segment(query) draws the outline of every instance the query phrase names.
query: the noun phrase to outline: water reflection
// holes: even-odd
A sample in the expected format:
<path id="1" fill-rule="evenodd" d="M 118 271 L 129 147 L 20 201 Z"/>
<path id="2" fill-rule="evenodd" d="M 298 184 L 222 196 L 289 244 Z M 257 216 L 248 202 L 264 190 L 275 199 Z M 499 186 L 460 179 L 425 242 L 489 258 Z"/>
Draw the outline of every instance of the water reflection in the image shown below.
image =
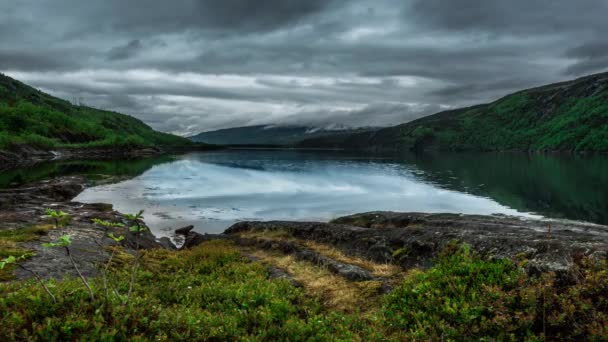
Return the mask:
<path id="1" fill-rule="evenodd" d="M 564 218 L 608 224 L 608 158 L 600 156 L 585 157 L 479 153 L 404 154 L 396 156 L 362 155 L 350 153 L 287 151 L 218 151 L 139 160 L 95 161 L 77 161 L 48 163 L 25 169 L 0 172 L 0 188 L 61 175 L 82 174 L 94 179 L 100 175 L 117 175 L 132 179 L 115 184 L 86 189 L 76 200 L 92 202 L 111 202 L 122 212 L 133 212 L 141 208 L 148 210 L 146 219 L 157 232 L 164 232 L 183 224 L 196 224 L 201 231 L 216 232 L 239 220 L 254 219 L 326 220 L 351 213 L 373 210 L 520 214 L 531 213 L 548 217 Z"/>
<path id="2" fill-rule="evenodd" d="M 144 207 L 148 213 L 146 220 L 157 233 L 167 232 L 181 224 L 194 224 L 199 231 L 219 232 L 238 220 L 327 220 L 344 215 L 363 211 L 380 210 L 435 212 L 453 212 L 487 214 L 496 213 L 527 215 L 527 214 L 500 204 L 491 199 L 444 188 L 425 181 L 421 169 L 390 158 L 366 157 L 318 153 L 307 153 L 284 151 L 260 152 L 237 152 L 233 151 L 186 155 L 171 163 L 156 166 L 138 177 L 118 184 L 107 185 L 89 189 L 79 196 L 76 200 L 90 202 L 113 202 L 118 210 L 131 212 Z"/>

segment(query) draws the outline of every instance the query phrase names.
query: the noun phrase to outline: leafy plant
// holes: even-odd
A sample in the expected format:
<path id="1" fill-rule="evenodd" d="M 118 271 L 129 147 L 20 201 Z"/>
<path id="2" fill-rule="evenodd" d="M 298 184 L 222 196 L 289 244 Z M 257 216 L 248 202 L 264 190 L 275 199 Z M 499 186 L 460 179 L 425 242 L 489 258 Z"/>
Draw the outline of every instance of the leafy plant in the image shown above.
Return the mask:
<path id="1" fill-rule="evenodd" d="M 55 228 L 59 228 L 64 226 L 68 224 L 69 220 L 71 219 L 69 214 L 60 210 L 59 211 L 48 208 L 44 210 L 46 216 L 51 218 L 54 222 Z"/>
<path id="2" fill-rule="evenodd" d="M 111 254 L 102 270 L 102 282 L 104 290 L 105 298 L 107 304 L 109 297 L 109 293 L 107 276 L 109 268 L 116 253 L 116 249 L 112 248 Z M 102 226 L 106 228 L 122 228 L 126 226 L 119 222 L 112 222 L 94 218 L 93 222 Z M 109 238 L 115 243 L 119 243 L 125 239 L 124 236 L 117 236 L 113 233 L 108 233 L 104 235 Z M 103 246 L 100 242 L 100 247 L 104 248 Z M 114 290 L 115 294 L 117 292 Z"/>
<path id="3" fill-rule="evenodd" d="M 128 304 L 131 298 L 138 268 L 141 254 L 140 249 L 140 238 L 141 234 L 147 230 L 146 227 L 142 226 L 140 221 L 143 217 L 144 210 L 140 210 L 137 214 L 126 214 L 125 217 L 130 220 L 133 225 L 129 227 L 129 231 L 135 235 L 135 240 L 136 244 L 135 249 L 135 256 L 133 262 L 130 281 L 128 290 L 126 303 Z"/>
<path id="4" fill-rule="evenodd" d="M 91 300 L 94 300 L 94 294 L 91 287 L 86 279 L 81 272 L 74 259 L 71 252 L 70 247 L 72 243 L 69 235 L 62 235 L 55 241 L 48 243 L 44 243 L 43 246 L 49 248 L 59 247 L 60 248 L 64 248 L 65 252 L 71 263 L 73 267 L 76 271 L 80 279 L 87 289 Z"/>

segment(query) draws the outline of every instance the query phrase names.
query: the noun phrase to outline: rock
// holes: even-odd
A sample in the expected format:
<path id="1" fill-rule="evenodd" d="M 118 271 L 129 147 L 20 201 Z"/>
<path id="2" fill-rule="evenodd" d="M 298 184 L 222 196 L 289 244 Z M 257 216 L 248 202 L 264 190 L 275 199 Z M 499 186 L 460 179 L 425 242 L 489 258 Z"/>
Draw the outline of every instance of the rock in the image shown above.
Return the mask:
<path id="1" fill-rule="evenodd" d="M 125 228 L 105 228 L 92 222 L 93 218 L 129 224 L 122 214 L 113 210 L 111 205 L 100 203 L 86 204 L 70 201 L 87 186 L 86 178 L 75 176 L 70 176 L 29 184 L 18 188 L 0 190 L 0 230 L 15 229 L 39 225 L 49 225 L 54 223 L 44 215 L 45 208 L 64 211 L 70 215 L 71 221 L 67 226 L 60 229 L 52 229 L 36 241 L 23 242 L 21 246 L 34 251 L 36 255 L 22 264 L 45 278 L 62 278 L 65 274 L 76 275 L 62 248 L 42 248 L 41 243 L 52 241 L 65 234 L 70 235 L 72 242 L 70 249 L 83 274 L 87 276 L 97 275 L 99 265 L 105 263 L 109 255 L 105 247 L 115 243 L 106 235 L 110 233 L 126 237 L 121 243 L 127 252 L 133 253 L 138 244 L 140 249 L 155 248 L 163 248 L 162 244 L 158 242 L 149 229 L 141 234 L 137 242 L 134 234 Z M 27 272 L 17 269 L 15 274 L 18 279 L 32 277 Z M 143 220 L 140 224 L 145 227 Z"/>
<path id="2" fill-rule="evenodd" d="M 28 204 L 41 204 L 49 202 L 62 202 L 71 200 L 84 190 L 87 183 L 85 177 L 75 176 L 64 177 L 32 183 L 18 188 L 10 189 L 0 189 L 0 209 L 16 205 L 22 206 Z"/>
<path id="3" fill-rule="evenodd" d="M 376 212 L 372 212 L 343 217 L 335 220 L 331 223 L 275 221 L 265 222 L 240 222 L 225 230 L 226 235 L 235 236 L 244 231 L 284 230 L 294 237 L 332 245 L 347 254 L 380 262 L 388 262 L 397 264 L 405 268 L 418 267 L 430 267 L 434 259 L 443 248 L 456 241 L 468 244 L 479 253 L 488 257 L 518 259 L 525 256 L 528 260 L 527 268 L 530 273 L 553 271 L 566 276 L 572 265 L 572 260 L 578 255 L 606 258 L 608 249 L 608 227 L 599 225 L 561 220 L 540 220 L 509 216 Z"/>
<path id="4" fill-rule="evenodd" d="M 268 279 L 284 279 L 288 281 L 292 286 L 301 288 L 302 284 L 297 281 L 289 274 L 285 271 L 279 268 L 269 265 L 268 268 Z"/>
<path id="5" fill-rule="evenodd" d="M 288 281 L 292 286 L 301 288 L 303 285 L 293 278 L 289 273 L 282 269 L 272 265 L 268 265 L 268 275 L 267 279 L 284 279 Z M 249 255 L 245 255 L 248 259 L 254 262 L 258 262 L 259 261 L 256 257 Z"/>
<path id="6" fill-rule="evenodd" d="M 175 234 L 184 235 L 188 235 L 189 232 L 194 229 L 194 226 L 192 225 L 188 225 L 190 226 L 184 226 L 186 227 L 179 228 L 175 230 Z"/>
<path id="7" fill-rule="evenodd" d="M 227 236 L 223 234 L 201 234 L 194 232 L 189 232 L 185 237 L 184 244 L 179 249 L 188 249 L 201 244 L 201 243 L 214 240 L 223 239 L 227 239 Z"/>
<path id="8" fill-rule="evenodd" d="M 373 275 L 366 270 L 358 266 L 344 263 L 322 255 L 310 249 L 301 246 L 295 243 L 288 241 L 237 238 L 233 238 L 236 244 L 247 246 L 253 246 L 262 249 L 279 251 L 285 254 L 293 255 L 296 259 L 308 261 L 319 266 L 325 267 L 333 273 L 352 281 L 362 281 L 376 279 Z"/>
<path id="9" fill-rule="evenodd" d="M 158 241 L 158 242 L 163 248 L 171 250 L 177 250 L 177 248 L 173 243 L 170 238 L 166 237 L 161 237 Z"/>

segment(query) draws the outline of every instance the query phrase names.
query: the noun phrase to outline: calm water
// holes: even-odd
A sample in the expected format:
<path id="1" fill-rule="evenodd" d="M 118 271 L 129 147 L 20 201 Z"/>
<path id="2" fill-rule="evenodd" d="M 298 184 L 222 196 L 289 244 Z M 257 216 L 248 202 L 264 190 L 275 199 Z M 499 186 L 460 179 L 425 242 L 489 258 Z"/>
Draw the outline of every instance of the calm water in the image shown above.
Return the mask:
<path id="1" fill-rule="evenodd" d="M 505 154 L 455 154 L 380 156 L 357 156 L 343 153 L 284 151 L 224 151 L 192 154 L 167 159 L 87 165 L 72 162 L 68 168 L 73 174 L 83 167 L 88 174 L 105 173 L 125 174 L 132 178 L 118 183 L 90 188 L 77 197 L 76 201 L 113 203 L 120 212 L 134 212 L 142 208 L 146 210 L 146 221 L 157 235 L 170 235 L 172 229 L 192 223 L 199 232 L 220 232 L 233 223 L 242 220 L 328 220 L 343 215 L 374 210 L 471 213 L 484 214 L 500 213 L 516 215 L 564 218 L 608 224 L 608 159 L 600 157 L 589 158 L 515 155 Z M 60 168 L 54 173 L 68 173 Z"/>

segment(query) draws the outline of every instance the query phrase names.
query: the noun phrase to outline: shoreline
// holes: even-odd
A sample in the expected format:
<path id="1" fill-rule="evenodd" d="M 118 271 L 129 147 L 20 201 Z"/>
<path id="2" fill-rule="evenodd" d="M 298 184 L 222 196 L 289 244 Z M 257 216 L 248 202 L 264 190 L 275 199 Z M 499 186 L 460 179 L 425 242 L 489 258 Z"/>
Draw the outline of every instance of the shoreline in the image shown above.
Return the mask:
<path id="1" fill-rule="evenodd" d="M 60 148 L 52 150 L 46 150 L 34 148 L 30 146 L 22 146 L 14 150 L 9 151 L 5 150 L 0 150 L 0 171 L 35 165 L 39 163 L 53 161 L 80 160 L 102 160 L 122 158 L 127 159 L 145 158 L 150 157 L 159 156 L 172 153 L 183 153 L 201 151 L 212 151 L 224 149 L 220 146 L 206 145 L 202 146 L 162 147 L 153 146 L 149 147 L 126 148 L 122 147 L 82 148 Z"/>
<path id="2" fill-rule="evenodd" d="M 513 260 L 523 257 L 529 260 L 527 268 L 531 273 L 550 271 L 567 275 L 573 260 L 581 255 L 605 260 L 608 256 L 608 226 L 565 220 L 539 219 L 500 215 L 479 215 L 379 212 L 369 212 L 346 216 L 327 222 L 273 221 L 247 221 L 236 223 L 220 234 L 202 234 L 192 231 L 193 226 L 175 230 L 186 239 L 181 249 L 188 249 L 206 241 L 217 239 L 227 239 L 244 248 L 279 250 L 297 254 L 302 252 L 299 247 L 278 244 L 274 241 L 266 239 L 260 241 L 244 238 L 242 234 L 258 234 L 274 232 L 293 237 L 298 241 L 328 244 L 346 254 L 381 263 L 394 264 L 406 269 L 417 267 L 429 267 L 440 251 L 456 241 L 470 245 L 474 250 L 490 258 L 507 258 Z M 95 252 L 83 252 L 82 258 L 89 266 L 83 266 L 87 274 L 96 274 L 94 263 L 108 257 L 95 246 L 95 241 L 104 238 L 103 232 L 90 221 L 97 218 L 119 222 L 123 219 L 123 214 L 114 210 L 112 204 L 100 203 L 85 204 L 71 201 L 91 184 L 82 176 L 64 176 L 53 179 L 25 185 L 17 188 L 0 190 L 0 231 L 49 224 L 48 219 L 44 218 L 44 208 L 51 208 L 65 211 L 74 218 L 69 232 L 82 250 L 91 249 Z M 27 242 L 24 246 L 35 251 L 36 256 L 26 261 L 27 266 L 41 271 L 45 277 L 59 278 L 64 270 L 57 262 L 57 256 L 40 247 L 41 243 L 57 238 L 58 232 L 51 229 L 47 235 L 40 236 L 40 240 Z M 175 248 L 170 239 L 165 237 L 158 239 L 148 230 L 143 248 Z M 133 241 L 127 237 L 123 245 L 128 251 L 133 249 Z M 27 276 L 18 273 L 17 278 Z"/>

